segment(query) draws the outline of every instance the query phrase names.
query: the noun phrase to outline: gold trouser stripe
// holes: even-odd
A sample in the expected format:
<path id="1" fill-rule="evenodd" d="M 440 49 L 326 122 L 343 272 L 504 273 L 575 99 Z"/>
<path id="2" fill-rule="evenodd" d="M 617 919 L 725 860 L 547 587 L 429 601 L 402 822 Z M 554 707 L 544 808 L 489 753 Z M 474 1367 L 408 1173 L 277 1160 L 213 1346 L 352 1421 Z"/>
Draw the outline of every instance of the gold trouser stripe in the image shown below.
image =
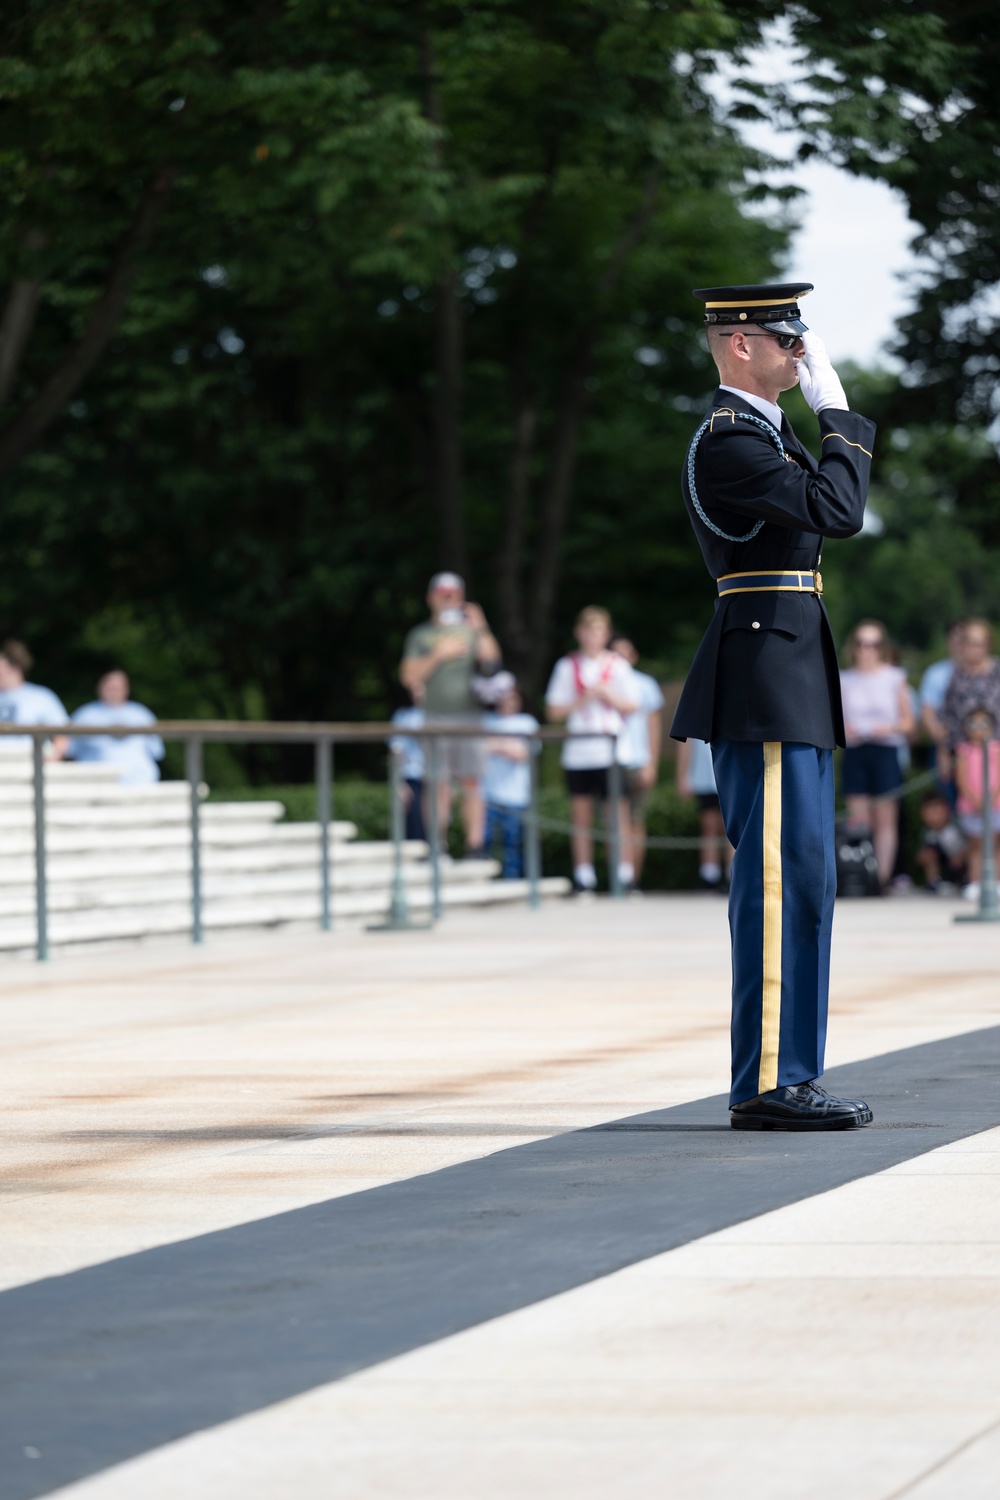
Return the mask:
<path id="1" fill-rule="evenodd" d="M 778 1062 L 780 1030 L 782 975 L 782 873 L 781 850 L 782 800 L 782 743 L 766 741 L 763 746 L 764 766 L 763 802 L 763 945 L 761 1049 L 758 1090 L 762 1094 L 778 1087 Z"/>
<path id="2" fill-rule="evenodd" d="M 846 445 L 857 448 L 864 453 L 870 458 L 873 458 L 873 454 L 862 445 L 847 439 L 841 434 L 834 431 L 823 436 L 821 442 L 825 442 L 830 438 L 837 438 L 845 442 Z"/>

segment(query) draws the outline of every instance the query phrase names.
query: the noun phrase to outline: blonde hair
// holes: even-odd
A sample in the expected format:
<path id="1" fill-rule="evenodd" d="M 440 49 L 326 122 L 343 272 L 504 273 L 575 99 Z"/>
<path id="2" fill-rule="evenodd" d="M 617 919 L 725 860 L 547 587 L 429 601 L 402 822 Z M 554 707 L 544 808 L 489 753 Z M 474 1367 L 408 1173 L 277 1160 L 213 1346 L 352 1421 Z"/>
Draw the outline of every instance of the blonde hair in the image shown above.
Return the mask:
<path id="1" fill-rule="evenodd" d="M 612 623 L 610 612 L 605 608 L 598 606 L 587 606 L 579 612 L 575 622 L 577 627 L 581 628 L 593 624 L 600 624 L 606 627 L 610 633 Z"/>

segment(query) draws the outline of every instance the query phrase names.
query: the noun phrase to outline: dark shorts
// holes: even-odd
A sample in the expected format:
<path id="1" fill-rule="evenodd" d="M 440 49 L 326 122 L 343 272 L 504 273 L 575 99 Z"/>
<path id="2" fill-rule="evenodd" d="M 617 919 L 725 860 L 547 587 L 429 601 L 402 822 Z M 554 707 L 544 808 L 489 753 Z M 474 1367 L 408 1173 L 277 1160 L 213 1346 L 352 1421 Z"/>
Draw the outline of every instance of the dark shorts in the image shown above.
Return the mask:
<path id="1" fill-rule="evenodd" d="M 842 765 L 842 781 L 844 796 L 881 796 L 898 788 L 903 783 L 898 751 L 895 747 L 871 743 L 865 743 L 845 749 Z"/>
<path id="2" fill-rule="evenodd" d="M 608 768 L 571 769 L 565 768 L 565 776 L 567 791 L 571 797 L 578 796 L 592 797 L 602 801 L 606 800 L 608 795 Z"/>
<path id="3" fill-rule="evenodd" d="M 704 794 L 703 792 L 696 795 L 700 812 L 720 811 L 720 801 L 717 793 Z"/>

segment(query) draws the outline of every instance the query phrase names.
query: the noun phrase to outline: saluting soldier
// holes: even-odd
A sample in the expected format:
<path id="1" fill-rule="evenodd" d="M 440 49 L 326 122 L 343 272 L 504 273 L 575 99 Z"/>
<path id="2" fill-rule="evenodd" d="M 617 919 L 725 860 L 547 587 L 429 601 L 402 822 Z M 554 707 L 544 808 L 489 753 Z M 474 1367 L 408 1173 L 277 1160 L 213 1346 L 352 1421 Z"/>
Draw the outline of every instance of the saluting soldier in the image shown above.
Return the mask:
<path id="1" fill-rule="evenodd" d="M 731 1124 L 736 1129 L 834 1129 L 867 1125 L 873 1114 L 865 1102 L 833 1098 L 816 1083 L 824 1067 L 831 933 L 835 889 L 833 748 L 845 744 L 836 649 L 822 597 L 821 549 L 826 538 L 851 537 L 862 529 L 875 424 L 852 411 L 821 340 L 802 323 L 798 299 L 813 289 L 811 283 L 704 288 L 693 293 L 705 302 L 708 343 L 721 378 L 710 409 L 692 441 L 682 481 L 685 504 L 718 595 L 716 611 L 696 654 L 672 725 L 672 737 L 709 740 L 727 834 L 734 848 L 730 901 L 733 980 Z M 797 383 L 819 420 L 822 445 L 818 462 L 799 443 L 777 401 Z"/>

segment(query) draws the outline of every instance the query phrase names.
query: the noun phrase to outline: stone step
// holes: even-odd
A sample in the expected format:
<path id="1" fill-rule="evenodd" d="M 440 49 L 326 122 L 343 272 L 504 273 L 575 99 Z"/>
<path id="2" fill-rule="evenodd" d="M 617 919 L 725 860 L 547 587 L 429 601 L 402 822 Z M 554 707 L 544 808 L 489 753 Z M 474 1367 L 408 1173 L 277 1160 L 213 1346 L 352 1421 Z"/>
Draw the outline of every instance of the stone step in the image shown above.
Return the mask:
<path id="1" fill-rule="evenodd" d="M 187 875 L 190 870 L 190 847 L 186 844 L 167 849 L 105 850 L 50 855 L 46 864 L 49 880 L 95 882 L 107 879 L 152 880 L 171 874 Z M 202 870 L 239 873 L 273 869 L 316 869 L 319 861 L 318 831 L 311 840 L 284 843 L 265 841 L 255 845 L 230 848 L 210 845 L 202 849 Z M 340 842 L 330 848 L 332 867 L 358 868 L 370 864 L 386 865 L 391 858 L 391 845 L 385 841 Z M 34 883 L 34 852 L 0 859 L 0 890 Z M 417 860 L 425 855 L 426 845 L 416 841 L 403 844 L 404 859 Z"/>
<path id="2" fill-rule="evenodd" d="M 50 944 L 59 946 L 184 934 L 190 931 L 190 908 L 180 903 L 165 903 L 154 913 L 145 908 L 101 912 L 55 913 L 50 928 Z M 289 896 L 257 901 L 226 901 L 207 904 L 204 914 L 205 931 L 318 923 L 319 900 Z M 527 899 L 528 882 L 481 879 L 442 887 L 442 903 L 447 907 L 494 904 Z M 384 916 L 388 910 L 388 893 L 383 890 L 366 890 L 344 893 L 334 909 L 334 922 L 348 922 Z M 33 923 L 22 919 L 0 925 L 0 951 L 32 951 L 36 940 Z M 430 884 L 415 887 L 409 895 L 413 915 L 426 914 L 431 905 Z M 542 894 L 556 896 L 568 893 L 569 882 L 557 876 L 541 881 Z"/>
<path id="3" fill-rule="evenodd" d="M 132 804 L 116 801 L 103 804 L 67 802 L 55 802 L 46 805 L 46 829 L 69 827 L 100 830 L 122 827 L 142 827 L 154 830 L 163 827 L 189 824 L 190 812 L 188 801 L 184 799 L 163 804 L 149 803 Z M 219 824 L 273 825 L 284 817 L 284 805 L 278 801 L 261 801 L 252 803 L 212 803 L 201 806 L 201 826 Z M 0 810 L 0 835 L 34 828 L 34 804 L 26 803 L 18 807 L 3 806 Z"/>
<path id="4" fill-rule="evenodd" d="M 89 782 L 117 786 L 120 770 L 117 766 L 95 762 L 80 763 L 59 761 L 45 763 L 45 778 L 47 783 L 70 782 L 82 785 Z M 0 782 L 5 784 L 30 783 L 33 779 L 33 759 L 30 751 L 12 751 L 0 742 Z"/>
<path id="5" fill-rule="evenodd" d="M 209 820 L 202 828 L 202 842 L 205 848 L 241 848 L 263 843 L 276 849 L 296 845 L 315 845 L 318 841 L 318 825 L 307 823 L 262 824 Z M 154 829 L 118 827 L 102 841 L 117 851 L 164 850 L 190 847 L 190 834 L 186 823 L 160 825 Z M 94 851 L 95 831 L 90 827 L 56 826 L 47 829 L 46 848 L 53 855 Z M 0 824 L 0 861 L 17 856 L 34 853 L 34 830 L 6 831 Z M 350 840 L 356 832 L 351 824 L 335 825 L 334 839 Z"/>
<path id="6" fill-rule="evenodd" d="M 98 882 L 62 882 L 51 878 L 46 892 L 49 913 L 95 910 L 122 910 L 190 900 L 190 873 L 150 876 L 144 881 L 112 879 Z M 255 900 L 272 896 L 299 895 L 319 901 L 319 866 L 317 861 L 306 867 L 286 870 L 267 869 L 247 874 L 204 872 L 202 883 L 203 898 L 207 904 L 231 900 Z M 380 860 L 348 868 L 332 866 L 331 883 L 335 902 L 346 892 L 375 889 L 389 891 L 394 866 L 387 854 Z M 488 879 L 499 871 L 495 860 L 453 862 L 443 859 L 441 868 L 442 882 L 455 887 Z M 35 890 L 24 884 L 4 893 L 0 917 L 0 932 L 9 920 L 35 915 Z M 412 858 L 404 865 L 404 879 L 408 887 L 418 888 L 430 883 L 429 866 Z"/>
<path id="7" fill-rule="evenodd" d="M 76 805 L 155 807 L 178 805 L 188 807 L 189 785 L 182 781 L 162 782 L 139 786 L 121 786 L 117 782 L 99 781 L 53 780 L 47 775 L 45 785 L 46 806 L 71 804 Z M 30 782 L 5 782 L 0 777 L 0 799 L 4 807 L 33 807 L 34 789 Z M 220 803 L 215 805 L 245 805 Z"/>

